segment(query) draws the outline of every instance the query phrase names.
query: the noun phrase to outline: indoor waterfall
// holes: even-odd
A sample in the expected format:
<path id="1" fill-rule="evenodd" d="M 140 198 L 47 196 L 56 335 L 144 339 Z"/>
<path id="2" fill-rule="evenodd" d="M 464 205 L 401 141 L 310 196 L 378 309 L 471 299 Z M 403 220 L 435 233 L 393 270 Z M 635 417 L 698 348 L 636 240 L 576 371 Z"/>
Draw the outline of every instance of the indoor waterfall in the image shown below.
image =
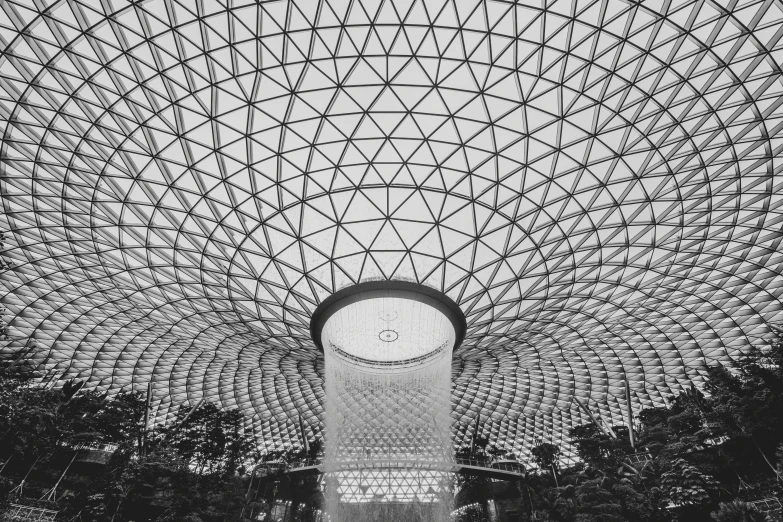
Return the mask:
<path id="1" fill-rule="evenodd" d="M 450 403 L 451 357 L 455 331 L 445 316 L 433 307 L 406 299 L 385 298 L 361 301 L 342 309 L 330 317 L 324 328 L 322 337 L 326 368 L 326 436 L 325 440 L 326 506 L 330 521 L 411 521 L 446 522 L 450 515 L 453 454 L 450 432 Z"/>

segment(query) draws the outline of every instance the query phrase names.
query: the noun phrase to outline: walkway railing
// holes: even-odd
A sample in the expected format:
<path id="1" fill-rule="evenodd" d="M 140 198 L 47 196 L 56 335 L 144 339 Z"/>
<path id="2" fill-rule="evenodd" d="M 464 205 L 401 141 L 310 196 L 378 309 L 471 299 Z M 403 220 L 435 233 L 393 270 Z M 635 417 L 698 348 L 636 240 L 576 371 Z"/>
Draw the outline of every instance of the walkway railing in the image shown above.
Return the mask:
<path id="1" fill-rule="evenodd" d="M 771 497 L 763 499 L 757 500 L 750 502 L 750 504 L 754 505 L 758 510 L 768 514 L 780 511 L 783 511 L 783 505 L 779 499 L 774 497 Z"/>
<path id="2" fill-rule="evenodd" d="M 86 462 L 100 464 L 108 464 L 114 452 L 118 449 L 118 445 L 113 443 L 99 442 L 94 442 L 90 443 L 79 443 L 70 447 L 77 452 L 76 460 L 80 462 Z"/>
<path id="3" fill-rule="evenodd" d="M 8 510 L 7 509 L 6 514 L 11 520 L 26 521 L 54 521 L 58 512 L 53 510 L 11 503 Z"/>
<path id="4" fill-rule="evenodd" d="M 652 460 L 652 455 L 648 452 L 640 452 L 632 454 L 626 456 L 626 460 L 629 464 L 633 465 L 640 464 L 645 464 Z"/>
<path id="5" fill-rule="evenodd" d="M 373 459 L 354 461 L 346 461 L 337 463 L 337 467 L 334 471 L 348 471 L 368 469 L 409 469 L 454 472 L 464 470 L 490 475 L 508 476 L 506 478 L 522 478 L 525 473 L 525 468 L 520 462 L 508 460 L 492 461 L 481 459 L 454 458 L 454 461 L 430 461 L 418 459 Z M 290 463 L 285 473 L 296 473 L 309 472 L 322 473 L 327 471 L 322 459 L 302 459 Z"/>
<path id="6" fill-rule="evenodd" d="M 82 450 L 103 451 L 108 453 L 112 453 L 118 449 L 118 445 L 113 443 L 102 443 L 81 443 L 73 445 L 71 449 L 78 450 Z"/>

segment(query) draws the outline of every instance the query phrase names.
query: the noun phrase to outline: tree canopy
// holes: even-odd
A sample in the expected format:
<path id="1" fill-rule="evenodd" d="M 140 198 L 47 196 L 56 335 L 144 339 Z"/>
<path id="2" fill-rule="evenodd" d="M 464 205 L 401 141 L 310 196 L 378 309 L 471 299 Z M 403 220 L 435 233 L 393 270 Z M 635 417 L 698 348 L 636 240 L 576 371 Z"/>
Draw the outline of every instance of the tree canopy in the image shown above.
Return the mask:
<path id="1" fill-rule="evenodd" d="M 53 497 L 62 516 L 78 517 L 82 521 L 170 520 L 221 521 L 229 514 L 240 520 L 250 504 L 259 505 L 246 495 L 247 468 L 258 460 L 253 440 L 245 430 L 245 419 L 239 411 L 222 409 L 211 403 L 205 403 L 185 421 L 192 405 L 182 405 L 172 425 L 144 428 L 146 402 L 143 394 L 136 392 L 119 393 L 111 396 L 81 389 L 81 383 L 69 382 L 59 390 L 43 385 L 38 374 L 3 370 L 0 374 L 0 467 L 0 500 L 21 502 L 41 507 L 55 507 L 52 503 L 39 500 L 63 474 L 60 492 Z M 111 448 L 111 457 L 106 466 L 90 467 L 82 457 L 96 448 Z"/>

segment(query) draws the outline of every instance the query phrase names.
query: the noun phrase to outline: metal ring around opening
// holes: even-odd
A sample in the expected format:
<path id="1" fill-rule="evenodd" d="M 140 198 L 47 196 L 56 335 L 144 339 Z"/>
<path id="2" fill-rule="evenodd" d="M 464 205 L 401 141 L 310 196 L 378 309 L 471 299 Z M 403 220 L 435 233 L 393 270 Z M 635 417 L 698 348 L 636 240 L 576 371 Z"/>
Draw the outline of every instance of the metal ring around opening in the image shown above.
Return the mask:
<path id="1" fill-rule="evenodd" d="M 367 299 L 385 297 L 396 297 L 420 301 L 435 308 L 446 316 L 453 326 L 455 334 L 455 341 L 452 350 L 460 346 L 465 336 L 467 325 L 465 317 L 461 309 L 454 301 L 444 294 L 434 289 L 415 283 L 404 281 L 387 280 L 362 283 L 345 288 L 331 295 L 318 306 L 311 317 L 310 326 L 311 338 L 319 350 L 323 353 L 323 347 L 321 341 L 322 330 L 328 319 L 335 313 L 346 306 Z"/>

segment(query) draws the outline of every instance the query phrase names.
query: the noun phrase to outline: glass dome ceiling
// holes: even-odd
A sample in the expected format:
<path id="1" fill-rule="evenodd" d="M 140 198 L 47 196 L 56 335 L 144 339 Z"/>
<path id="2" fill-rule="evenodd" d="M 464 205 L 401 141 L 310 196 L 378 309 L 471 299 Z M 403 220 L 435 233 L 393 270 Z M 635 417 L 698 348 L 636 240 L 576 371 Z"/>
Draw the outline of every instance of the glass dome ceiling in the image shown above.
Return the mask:
<path id="1" fill-rule="evenodd" d="M 357 281 L 407 279 L 441 290 L 458 303 L 468 319 L 467 336 L 454 356 L 452 404 L 457 442 L 468 439 L 476 424 L 500 446 L 524 452 L 537 439 L 559 441 L 570 426 L 589 422 L 573 401 L 578 397 L 618 424 L 622 421 L 624 379 L 630 380 L 634 408 L 662 404 L 665 397 L 702 379 L 707 365 L 725 361 L 781 321 L 782 133 L 783 6 L 780 1 L 671 1 L 565 0 L 513 3 L 489 0 L 189 1 L 8 0 L 0 5 L 0 99 L 3 256 L 14 265 L 0 283 L 12 340 L 3 350 L 19 349 L 31 337 L 48 355 L 46 365 L 100 388 L 143 388 L 152 379 L 157 420 L 164 420 L 174 404 L 206 398 L 248 413 L 260 442 L 272 448 L 299 444 L 299 415 L 309 437 L 320 437 L 323 425 L 323 357 L 309 338 L 309 314 L 330 294 Z"/>

